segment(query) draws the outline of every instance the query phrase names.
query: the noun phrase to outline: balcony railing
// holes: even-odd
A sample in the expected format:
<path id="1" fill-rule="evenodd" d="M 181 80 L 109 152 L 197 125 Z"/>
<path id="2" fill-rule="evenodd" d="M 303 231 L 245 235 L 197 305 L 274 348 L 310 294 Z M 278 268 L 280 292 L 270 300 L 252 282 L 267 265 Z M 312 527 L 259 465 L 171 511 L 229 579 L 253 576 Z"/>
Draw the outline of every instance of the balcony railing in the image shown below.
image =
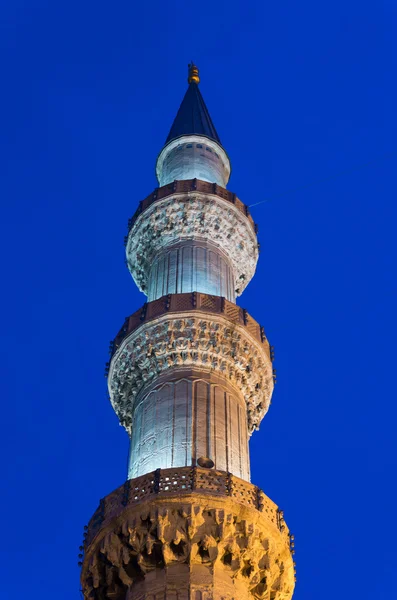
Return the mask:
<path id="1" fill-rule="evenodd" d="M 167 497 L 194 493 L 221 497 L 228 496 L 238 503 L 254 508 L 264 514 L 270 522 L 280 530 L 282 534 L 288 537 L 289 531 L 284 521 L 283 514 L 272 500 L 266 496 L 260 488 L 229 473 L 223 471 L 193 467 L 183 467 L 179 468 L 160 469 L 128 481 L 100 501 L 100 504 L 86 528 L 85 547 L 89 545 L 97 533 L 111 521 L 124 511 L 126 507 L 159 497 Z"/>
<path id="2" fill-rule="evenodd" d="M 247 217 L 256 234 L 258 229 L 250 214 L 248 206 L 243 203 L 236 195 L 215 183 L 210 183 L 196 179 L 177 181 L 155 189 L 153 193 L 140 202 L 138 208 L 133 216 L 128 223 L 128 232 L 130 232 L 139 215 L 147 209 L 153 203 L 174 194 L 186 193 L 196 191 L 215 195 L 231 203 L 242 213 Z"/>
<path id="3" fill-rule="evenodd" d="M 200 312 L 216 314 L 224 317 L 233 324 L 244 326 L 252 337 L 266 346 L 271 360 L 273 359 L 272 348 L 270 347 L 263 328 L 250 316 L 246 310 L 229 301 L 222 297 L 214 296 L 197 292 L 177 294 L 169 294 L 151 302 L 146 303 L 138 310 L 130 316 L 126 318 L 125 323 L 110 346 L 110 357 L 112 357 L 117 350 L 124 339 L 142 324 L 168 313 L 179 313 L 196 311 Z"/>

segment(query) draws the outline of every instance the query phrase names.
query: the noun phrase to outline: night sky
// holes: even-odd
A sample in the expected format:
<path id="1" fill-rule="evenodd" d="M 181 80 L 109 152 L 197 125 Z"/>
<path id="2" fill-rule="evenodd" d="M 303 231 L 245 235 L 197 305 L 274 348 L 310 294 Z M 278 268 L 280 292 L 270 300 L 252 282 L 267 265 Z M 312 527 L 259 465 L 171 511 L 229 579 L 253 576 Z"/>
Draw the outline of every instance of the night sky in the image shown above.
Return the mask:
<path id="1" fill-rule="evenodd" d="M 397 283 L 395 279 L 396 181 L 396 45 L 397 5 L 391 0 L 364 2 L 358 0 L 258 2 L 176 1 L 128 2 L 15 0 L 1 3 L 0 183 L 2 280 L 1 415 L 2 490 L 1 497 L 1 599 L 78 600 L 79 596 L 78 550 L 85 525 L 102 497 L 125 481 L 128 440 L 107 400 L 104 370 L 109 342 L 127 317 L 145 302 L 124 265 L 123 236 L 138 203 L 156 188 L 154 164 L 186 89 L 187 62 L 194 60 L 200 68 L 202 92 L 222 142 L 232 161 L 232 175 L 228 188 L 248 204 L 258 225 L 261 252 L 256 275 L 238 303 L 263 325 L 276 354 L 277 382 L 270 411 L 251 440 L 252 480 L 281 507 L 296 539 L 297 585 L 294 600 L 377 599 L 396 598 L 396 419 L 395 364 Z"/>

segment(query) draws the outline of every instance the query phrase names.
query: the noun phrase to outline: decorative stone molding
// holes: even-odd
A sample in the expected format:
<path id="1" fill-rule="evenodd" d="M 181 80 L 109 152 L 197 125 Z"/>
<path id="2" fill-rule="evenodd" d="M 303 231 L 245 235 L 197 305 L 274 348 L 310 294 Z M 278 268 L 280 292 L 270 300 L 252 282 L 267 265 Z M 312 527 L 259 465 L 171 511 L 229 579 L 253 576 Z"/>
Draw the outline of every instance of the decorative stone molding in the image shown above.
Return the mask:
<path id="1" fill-rule="evenodd" d="M 125 320 L 124 324 L 111 344 L 111 357 L 116 352 L 123 340 L 144 323 L 146 323 L 164 314 L 170 314 L 187 312 L 208 313 L 221 315 L 228 320 L 230 324 L 244 326 L 248 334 L 263 345 L 263 346 L 271 359 L 271 350 L 263 328 L 245 309 L 238 306 L 236 304 L 221 297 L 193 292 L 195 293 L 171 294 L 162 297 L 152 302 L 148 302 Z"/>
<path id="2" fill-rule="evenodd" d="M 176 315 L 163 314 L 153 321 L 144 324 L 133 332 L 122 342 L 111 360 L 108 381 L 108 386 L 112 405 L 122 425 L 130 432 L 132 424 L 132 403 L 140 391 L 155 378 L 173 369 L 198 369 L 204 372 L 213 371 L 222 376 L 241 393 L 246 401 L 248 429 L 250 433 L 257 428 L 268 409 L 273 388 L 272 364 L 266 347 L 252 338 L 243 326 L 232 324 L 223 316 L 192 312 Z"/>
<path id="3" fill-rule="evenodd" d="M 174 196 L 155 203 L 139 216 L 131 229 L 128 237 L 126 251 L 128 267 L 139 289 L 143 292 L 147 292 L 147 281 L 153 261 L 158 254 L 165 248 L 187 240 L 203 240 L 221 248 L 232 264 L 236 285 L 236 294 L 240 295 L 254 274 L 258 258 L 258 246 L 256 236 L 248 219 L 231 204 L 214 195 L 194 192 Z"/>
<path id="4" fill-rule="evenodd" d="M 259 511 L 280 533 L 287 543 L 289 539 L 289 531 L 285 524 L 282 513 L 274 502 L 258 487 L 249 482 L 224 471 L 197 467 L 184 467 L 180 468 L 159 469 L 127 481 L 103 499 L 88 524 L 85 543 L 88 547 L 100 530 L 109 525 L 113 519 L 120 516 L 126 507 L 132 507 L 142 502 L 153 501 L 157 498 L 166 499 L 194 493 L 202 497 L 208 495 L 221 499 L 230 498 L 236 503 Z"/>
<path id="5" fill-rule="evenodd" d="M 223 199 L 231 203 L 241 212 L 245 215 L 256 233 L 257 233 L 257 227 L 252 218 L 249 211 L 249 207 L 240 200 L 234 193 L 215 183 L 211 183 L 197 179 L 173 181 L 172 183 L 156 188 L 152 193 L 139 203 L 137 210 L 129 221 L 128 228 L 129 232 L 139 216 L 144 211 L 152 204 L 164 198 L 177 194 L 192 192 L 196 191 L 218 196 Z"/>
<path id="6" fill-rule="evenodd" d="M 189 493 L 167 498 L 157 497 L 155 501 L 139 503 L 133 507 L 126 506 L 121 514 L 102 525 L 95 538 L 86 545 L 81 580 L 85 600 L 101 600 L 107 598 L 117 600 L 150 598 L 150 592 L 157 592 L 159 573 L 173 573 L 173 584 L 177 583 L 179 570 L 181 586 L 187 591 L 199 578 L 201 585 L 198 589 L 206 589 L 208 583 L 211 594 L 208 598 L 223 598 L 227 600 L 248 600 L 253 598 L 263 600 L 290 600 L 294 587 L 294 568 L 290 548 L 288 533 L 283 532 L 256 509 L 238 504 L 231 498 Z M 168 599 L 169 581 L 160 579 L 163 596 Z M 185 594 L 183 598 L 198 597 Z"/>

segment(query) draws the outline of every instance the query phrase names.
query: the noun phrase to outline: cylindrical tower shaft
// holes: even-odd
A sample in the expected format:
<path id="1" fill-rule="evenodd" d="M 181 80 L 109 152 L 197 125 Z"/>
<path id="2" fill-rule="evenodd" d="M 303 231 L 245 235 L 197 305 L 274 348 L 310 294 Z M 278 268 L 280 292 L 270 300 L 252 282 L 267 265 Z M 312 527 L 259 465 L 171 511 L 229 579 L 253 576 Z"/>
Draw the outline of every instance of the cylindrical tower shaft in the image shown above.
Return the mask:
<path id="1" fill-rule="evenodd" d="M 157 468 L 181 467 L 201 464 L 216 465 L 217 469 L 234 473 L 244 479 L 249 479 L 248 434 L 245 399 L 223 378 L 209 372 L 204 372 L 198 369 L 178 369 L 173 375 L 160 378 L 151 386 L 143 391 L 136 399 L 133 410 L 132 421 L 131 448 L 128 477 L 132 479 Z"/>
<path id="2" fill-rule="evenodd" d="M 190 240 L 165 247 L 157 256 L 152 263 L 148 276 L 148 300 L 151 301 L 168 294 L 191 292 L 197 291 L 226 298 L 235 302 L 236 291 L 233 267 L 229 258 L 220 248 L 210 242 L 202 240 Z"/>

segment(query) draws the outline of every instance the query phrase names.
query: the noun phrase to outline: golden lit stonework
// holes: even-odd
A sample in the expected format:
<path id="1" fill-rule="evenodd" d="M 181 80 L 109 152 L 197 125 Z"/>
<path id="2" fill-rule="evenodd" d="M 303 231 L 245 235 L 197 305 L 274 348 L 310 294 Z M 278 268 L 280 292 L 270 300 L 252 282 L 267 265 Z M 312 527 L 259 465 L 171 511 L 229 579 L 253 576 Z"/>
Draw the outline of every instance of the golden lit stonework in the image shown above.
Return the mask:
<path id="1" fill-rule="evenodd" d="M 281 513 L 273 502 L 260 490 L 251 484 L 228 473 L 196 467 L 159 470 L 129 481 L 104 499 L 91 520 L 87 532 L 87 552 L 82 575 L 85 598 L 111 598 L 115 600 L 160 600 L 172 598 L 179 600 L 248 600 L 254 598 L 261 600 L 290 600 L 294 586 L 294 567 L 291 554 L 291 538 Z"/>

